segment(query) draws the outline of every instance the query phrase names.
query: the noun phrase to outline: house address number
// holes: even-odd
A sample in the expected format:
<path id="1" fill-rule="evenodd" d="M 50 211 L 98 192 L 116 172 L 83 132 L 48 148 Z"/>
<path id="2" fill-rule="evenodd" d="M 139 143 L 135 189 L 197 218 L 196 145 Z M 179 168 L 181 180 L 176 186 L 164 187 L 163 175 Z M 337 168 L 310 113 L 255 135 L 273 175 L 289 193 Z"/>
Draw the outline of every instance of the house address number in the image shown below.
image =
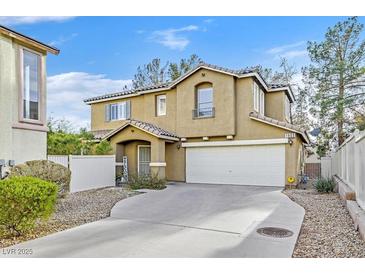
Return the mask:
<path id="1" fill-rule="evenodd" d="M 296 137 L 296 133 L 285 133 L 284 137 L 287 138 L 295 138 Z"/>

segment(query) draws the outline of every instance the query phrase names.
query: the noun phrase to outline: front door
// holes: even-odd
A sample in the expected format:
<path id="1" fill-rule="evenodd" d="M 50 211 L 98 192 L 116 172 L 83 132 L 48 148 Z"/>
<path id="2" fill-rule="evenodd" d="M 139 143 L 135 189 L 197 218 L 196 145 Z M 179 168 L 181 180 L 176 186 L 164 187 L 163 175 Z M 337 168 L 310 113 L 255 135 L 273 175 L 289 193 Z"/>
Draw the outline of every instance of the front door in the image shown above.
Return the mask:
<path id="1" fill-rule="evenodd" d="M 139 145 L 138 148 L 138 174 L 141 175 L 146 175 L 150 174 L 150 170 L 151 154 L 151 147 L 148 145 Z"/>

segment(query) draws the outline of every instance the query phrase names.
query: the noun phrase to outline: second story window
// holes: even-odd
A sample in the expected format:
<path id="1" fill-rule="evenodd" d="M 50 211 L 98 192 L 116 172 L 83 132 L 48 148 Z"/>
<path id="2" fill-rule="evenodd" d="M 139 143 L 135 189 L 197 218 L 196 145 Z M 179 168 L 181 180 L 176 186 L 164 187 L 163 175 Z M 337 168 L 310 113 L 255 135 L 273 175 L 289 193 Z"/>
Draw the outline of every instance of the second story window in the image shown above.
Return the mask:
<path id="1" fill-rule="evenodd" d="M 258 112 L 262 115 L 264 115 L 265 103 L 265 95 L 263 90 L 255 83 L 254 82 L 253 93 L 253 98 L 254 106 L 254 110 Z"/>
<path id="2" fill-rule="evenodd" d="M 157 116 L 162 116 L 166 115 L 166 95 L 159 95 L 157 96 L 156 97 L 156 112 Z"/>
<path id="3" fill-rule="evenodd" d="M 196 100 L 196 117 L 213 117 L 214 115 L 213 100 L 213 90 L 212 86 L 207 88 L 199 88 L 197 89 Z"/>
<path id="4" fill-rule="evenodd" d="M 253 96 L 254 106 L 254 110 L 258 112 L 259 110 L 259 94 L 260 90 L 258 85 L 255 83 L 254 82 L 253 91 Z"/>
<path id="5" fill-rule="evenodd" d="M 264 91 L 260 89 L 260 94 L 259 109 L 259 113 L 262 115 L 266 114 L 264 113 L 265 111 L 264 112 L 265 108 L 265 96 Z"/>
<path id="6" fill-rule="evenodd" d="M 290 122 L 290 102 L 287 96 L 285 99 L 285 117 L 288 122 Z"/>
<path id="7" fill-rule="evenodd" d="M 23 119 L 39 121 L 40 119 L 40 105 L 41 83 L 40 69 L 41 61 L 41 57 L 37 54 L 27 50 L 23 49 L 22 52 L 22 97 Z"/>
<path id="8" fill-rule="evenodd" d="M 130 101 L 124 101 L 124 102 L 112 104 L 105 105 L 105 120 L 108 121 L 122 120 L 129 119 L 130 117 Z"/>

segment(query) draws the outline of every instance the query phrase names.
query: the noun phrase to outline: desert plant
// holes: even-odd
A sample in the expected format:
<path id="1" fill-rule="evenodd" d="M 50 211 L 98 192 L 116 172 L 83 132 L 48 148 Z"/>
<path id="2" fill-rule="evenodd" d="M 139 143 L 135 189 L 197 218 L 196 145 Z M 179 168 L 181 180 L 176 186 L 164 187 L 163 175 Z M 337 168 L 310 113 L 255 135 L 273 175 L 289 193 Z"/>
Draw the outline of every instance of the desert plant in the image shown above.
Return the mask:
<path id="1" fill-rule="evenodd" d="M 15 177 L 3 180 L 0 180 L 0 228 L 4 228 L 5 232 L 17 236 L 26 231 L 34 227 L 35 223 L 38 219 L 46 219 L 53 213 L 55 204 L 57 197 L 57 192 L 58 188 L 56 184 L 32 177 L 25 177 Z"/>
<path id="2" fill-rule="evenodd" d="M 314 186 L 318 192 L 323 193 L 325 193 L 334 192 L 334 190 L 336 185 L 334 181 L 332 179 L 320 178 L 314 184 Z"/>
<path id="3" fill-rule="evenodd" d="M 63 197 L 66 193 L 70 192 L 69 191 L 71 176 L 71 172 L 65 167 L 59 164 L 55 163 L 51 161 L 43 160 L 36 160 L 34 161 L 30 161 L 14 166 L 10 171 L 10 178 L 14 177 L 23 176 L 29 176 L 52 182 L 57 184 L 59 188 L 59 194 L 58 192 L 59 197 Z"/>
<path id="4" fill-rule="evenodd" d="M 144 189 L 142 188 L 149 189 L 156 189 L 160 190 L 165 188 L 166 186 L 166 181 L 162 179 L 159 179 L 157 174 L 153 175 L 149 175 L 147 174 L 145 175 L 130 175 L 128 184 L 130 188 L 134 190 L 139 189 Z"/>

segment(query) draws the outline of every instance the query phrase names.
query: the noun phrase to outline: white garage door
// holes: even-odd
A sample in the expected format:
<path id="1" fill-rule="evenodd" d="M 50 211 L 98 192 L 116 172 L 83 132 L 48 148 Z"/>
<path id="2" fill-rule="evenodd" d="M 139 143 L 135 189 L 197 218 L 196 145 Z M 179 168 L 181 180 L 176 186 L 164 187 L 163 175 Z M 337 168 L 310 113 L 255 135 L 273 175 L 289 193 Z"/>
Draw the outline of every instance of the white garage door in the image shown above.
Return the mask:
<path id="1" fill-rule="evenodd" d="M 257 145 L 255 146 L 242 146 L 208 147 L 190 147 L 186 148 L 186 182 L 191 183 L 235 184 L 242 185 L 273 186 L 285 186 L 285 145 Z"/>

